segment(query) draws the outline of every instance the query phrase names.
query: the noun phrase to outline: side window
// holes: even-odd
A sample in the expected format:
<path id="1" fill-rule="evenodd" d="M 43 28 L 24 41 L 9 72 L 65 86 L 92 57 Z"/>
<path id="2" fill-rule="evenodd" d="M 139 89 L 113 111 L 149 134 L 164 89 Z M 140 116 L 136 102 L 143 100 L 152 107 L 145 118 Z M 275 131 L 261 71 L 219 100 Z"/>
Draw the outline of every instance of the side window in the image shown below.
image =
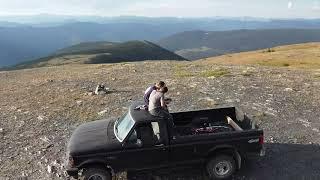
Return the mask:
<path id="1" fill-rule="evenodd" d="M 160 131 L 160 127 L 158 122 L 150 122 L 141 126 L 140 129 L 141 140 L 143 144 L 145 147 L 152 146 L 156 145 L 161 144 L 162 140 L 161 134 Z"/>
<path id="2" fill-rule="evenodd" d="M 155 145 L 159 144 L 163 141 L 162 140 L 160 132 L 160 127 L 158 122 L 148 122 L 150 123 L 141 124 L 136 127 L 130 135 L 128 139 L 128 144 L 131 148 L 131 146 L 135 147 L 135 145 L 138 145 L 140 140 L 141 146 L 142 147 L 151 147 Z"/>
<path id="3" fill-rule="evenodd" d="M 141 138 L 140 136 L 139 127 L 137 127 L 134 129 L 133 130 L 129 136 L 126 143 L 126 148 L 141 148 L 142 146 Z"/>
<path id="4" fill-rule="evenodd" d="M 139 132 L 140 130 L 141 140 L 142 142 L 144 147 L 148 147 L 152 146 L 156 144 L 156 138 L 155 138 L 151 123 L 147 123 L 140 126 Z"/>
<path id="5" fill-rule="evenodd" d="M 128 139 L 129 143 L 132 144 L 136 143 L 138 138 L 137 134 L 137 130 L 136 132 L 135 128 Z"/>

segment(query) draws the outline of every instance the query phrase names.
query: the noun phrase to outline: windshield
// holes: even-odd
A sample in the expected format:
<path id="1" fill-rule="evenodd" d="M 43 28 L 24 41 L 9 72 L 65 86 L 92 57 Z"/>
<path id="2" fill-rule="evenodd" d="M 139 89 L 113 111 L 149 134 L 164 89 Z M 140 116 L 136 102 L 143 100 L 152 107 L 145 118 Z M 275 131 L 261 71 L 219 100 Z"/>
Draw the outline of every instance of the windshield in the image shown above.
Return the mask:
<path id="1" fill-rule="evenodd" d="M 134 123 L 135 123 L 130 114 L 131 113 L 127 113 L 118 120 L 115 124 L 115 126 L 114 131 L 115 135 L 120 142 L 122 142 L 126 137 L 134 125 Z"/>

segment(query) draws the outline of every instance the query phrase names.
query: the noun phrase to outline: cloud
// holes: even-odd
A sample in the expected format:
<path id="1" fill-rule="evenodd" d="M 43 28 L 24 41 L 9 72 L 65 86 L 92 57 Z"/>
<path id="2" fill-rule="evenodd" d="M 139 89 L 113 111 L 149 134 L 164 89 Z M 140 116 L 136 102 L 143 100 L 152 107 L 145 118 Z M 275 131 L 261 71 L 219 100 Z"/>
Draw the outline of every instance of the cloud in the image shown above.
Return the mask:
<path id="1" fill-rule="evenodd" d="M 292 9 L 293 7 L 293 3 L 294 2 L 290 1 L 288 3 L 288 9 Z"/>
<path id="2" fill-rule="evenodd" d="M 234 6 L 233 0 L 232 2 L 227 2 L 223 0 L 214 0 L 216 1 L 208 0 L 200 0 L 196 1 L 192 0 L 163 0 L 160 2 L 156 0 L 149 0 L 147 1 L 141 1 L 130 5 L 126 7 L 119 11 L 120 14 L 127 15 L 132 15 L 132 14 L 140 16 L 148 16 L 152 17 L 157 16 L 167 16 L 190 17 L 201 17 L 214 16 L 226 14 L 230 16 L 233 12 L 226 13 L 226 9 L 232 9 Z"/>
<path id="3" fill-rule="evenodd" d="M 88 1 L 82 0 L 39 0 L 29 0 L 21 7 L 21 0 L 0 0 L 0 14 L 32 14 L 47 13 L 54 14 L 79 15 L 81 14 L 88 15 L 92 14 L 107 15 L 111 16 L 116 13 L 120 10 L 137 2 L 148 2 L 148 0 L 121 0 L 117 1 L 111 0 L 92 0 Z"/>
<path id="4" fill-rule="evenodd" d="M 319 1 L 314 1 L 312 8 L 314 10 L 318 10 L 316 11 L 320 10 L 320 5 Z"/>
<path id="5" fill-rule="evenodd" d="M 260 4 L 260 1 L 248 0 L 197 0 L 139 0 L 89 0 L 91 1 L 81 0 L 29 0 L 21 6 L 22 0 L 0 0 L 0 15 L 11 15 L 52 14 L 75 15 L 89 15 L 112 16 L 126 15 L 149 16 L 153 17 L 164 16 L 193 17 L 207 17 L 218 16 L 241 17 L 245 16 L 260 17 L 270 17 L 274 18 L 281 17 L 287 18 L 288 17 L 319 17 L 320 4 L 320 0 L 270 0 Z M 288 10 L 284 12 L 285 5 L 287 5 Z M 281 2 L 282 6 L 279 6 L 279 2 Z"/>

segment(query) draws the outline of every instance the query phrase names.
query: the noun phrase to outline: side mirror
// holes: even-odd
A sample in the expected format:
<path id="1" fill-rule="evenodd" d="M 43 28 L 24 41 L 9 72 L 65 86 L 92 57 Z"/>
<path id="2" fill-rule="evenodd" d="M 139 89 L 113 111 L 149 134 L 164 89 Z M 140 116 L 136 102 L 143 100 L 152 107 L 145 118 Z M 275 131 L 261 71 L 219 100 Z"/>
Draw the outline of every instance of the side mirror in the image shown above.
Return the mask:
<path id="1" fill-rule="evenodd" d="M 143 145 L 142 141 L 139 139 L 137 139 L 136 144 L 138 147 L 142 147 Z"/>

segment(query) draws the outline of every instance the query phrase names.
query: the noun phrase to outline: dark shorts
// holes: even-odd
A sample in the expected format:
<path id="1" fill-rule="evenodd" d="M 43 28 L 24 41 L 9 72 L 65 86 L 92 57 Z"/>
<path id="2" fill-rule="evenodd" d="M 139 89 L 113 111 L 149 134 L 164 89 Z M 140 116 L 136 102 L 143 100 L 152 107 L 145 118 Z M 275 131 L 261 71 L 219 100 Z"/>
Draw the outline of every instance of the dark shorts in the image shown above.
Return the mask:
<path id="1" fill-rule="evenodd" d="M 174 127 L 173 118 L 172 116 L 167 109 L 161 108 L 155 108 L 157 109 L 153 109 L 149 111 L 150 114 L 154 116 L 161 117 L 167 120 L 169 125 L 169 126 Z"/>
<path id="2" fill-rule="evenodd" d="M 165 118 L 170 118 L 170 117 L 172 118 L 171 114 L 165 109 L 163 108 L 157 108 L 155 109 L 149 110 L 149 112 L 151 115 Z"/>

